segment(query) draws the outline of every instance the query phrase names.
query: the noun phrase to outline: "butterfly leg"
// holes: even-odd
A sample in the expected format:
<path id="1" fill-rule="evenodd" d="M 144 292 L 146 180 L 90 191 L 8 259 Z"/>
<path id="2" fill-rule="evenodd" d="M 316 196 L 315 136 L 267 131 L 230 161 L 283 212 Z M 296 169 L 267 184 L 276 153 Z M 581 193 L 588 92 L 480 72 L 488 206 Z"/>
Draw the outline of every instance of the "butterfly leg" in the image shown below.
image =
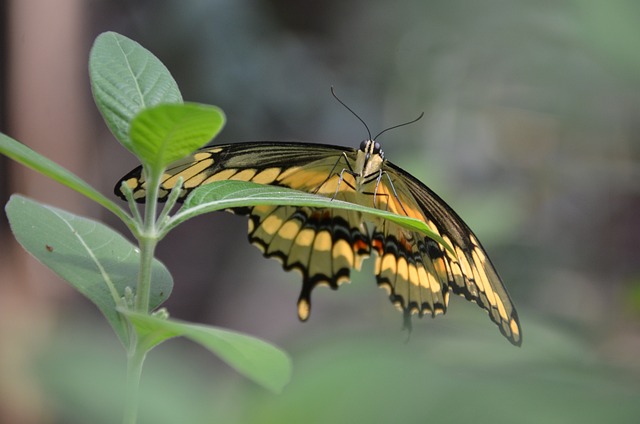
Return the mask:
<path id="1" fill-rule="evenodd" d="M 397 201 L 405 215 L 409 215 L 406 210 L 396 191 L 395 187 L 392 180 L 388 173 L 382 170 L 376 172 L 369 175 L 365 176 L 365 183 L 372 183 L 375 179 L 375 186 L 373 192 L 364 192 L 364 194 L 373 195 L 373 204 L 375 208 L 378 208 L 377 197 L 380 196 L 388 197 L 389 195 L 385 193 L 379 195 L 379 190 L 381 182 L 383 177 L 386 176 L 390 188 L 396 201 Z M 385 210 L 389 211 L 389 202 L 387 201 Z"/>
<path id="2" fill-rule="evenodd" d="M 327 175 L 327 178 L 313 190 L 311 192 L 316 195 L 325 183 L 326 184 L 331 178 L 331 177 L 337 173 L 336 170 L 343 158 L 346 164 L 347 168 L 343 168 L 339 175 L 340 177 L 337 186 L 336 190 L 332 199 L 336 197 L 339 190 L 339 186 L 343 179 L 343 174 L 345 171 L 354 176 L 356 175 L 352 168 L 346 155 L 347 154 L 343 152 L 342 154 L 335 163 L 332 168 Z M 355 190 L 355 189 L 352 185 L 347 183 L 351 188 Z"/>
<path id="3" fill-rule="evenodd" d="M 381 174 L 377 181 L 376 186 L 376 192 L 378 191 L 378 187 L 383 175 L 387 177 L 390 186 L 394 197 L 397 201 L 404 213 L 408 216 L 408 214 L 404 206 L 397 193 L 394 185 L 391 179 L 391 178 L 387 172 L 381 171 Z M 375 199 L 374 197 L 374 201 L 375 203 Z"/>
<path id="4" fill-rule="evenodd" d="M 353 172 L 348 170 L 346 169 L 348 168 L 343 168 L 339 175 L 339 178 L 334 195 L 333 194 L 332 200 L 336 198 L 339 192 L 341 183 L 343 182 L 349 187 L 353 190 L 355 191 L 356 189 L 354 186 L 344 179 L 343 175 L 346 172 L 353 176 L 355 176 Z"/>

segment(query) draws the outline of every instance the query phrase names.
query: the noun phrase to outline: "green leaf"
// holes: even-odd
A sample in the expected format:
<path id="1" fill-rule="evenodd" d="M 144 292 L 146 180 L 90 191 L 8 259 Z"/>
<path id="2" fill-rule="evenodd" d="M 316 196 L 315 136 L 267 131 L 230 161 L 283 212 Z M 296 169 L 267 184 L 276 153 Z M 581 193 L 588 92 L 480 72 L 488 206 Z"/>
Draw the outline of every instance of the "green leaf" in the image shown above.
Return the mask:
<path id="1" fill-rule="evenodd" d="M 128 214 L 116 204 L 76 175 L 52 161 L 32 150 L 23 144 L 9 137 L 4 134 L 0 133 L 0 152 L 19 163 L 28 167 L 82 194 L 92 200 L 100 204 L 120 218 L 133 231 L 135 231 L 135 224 Z"/>
<path id="2" fill-rule="evenodd" d="M 138 333 L 141 346 L 149 349 L 168 339 L 179 336 L 183 336 L 203 346 L 218 356 L 241 374 L 261 385 L 275 392 L 280 392 L 291 378 L 291 361 L 287 354 L 278 348 L 262 340 L 244 334 L 209 326 L 188 323 L 176 320 L 162 319 L 129 311 L 122 311 L 130 320 Z"/>
<path id="3" fill-rule="evenodd" d="M 135 41 L 114 32 L 106 32 L 97 37 L 91 50 L 89 61 L 89 71 L 94 99 L 112 133 L 126 148 L 133 152 L 129 136 L 130 125 L 133 118 L 143 109 L 163 103 L 182 103 L 182 98 L 177 84 L 167 69 L 158 58 Z"/>
<path id="4" fill-rule="evenodd" d="M 98 222 L 72 214 L 63 210 L 42 204 L 22 196 L 13 195 L 6 206 L 6 211 L 12 231 L 23 248 L 92 301 L 101 311 L 112 326 L 124 345 L 128 346 L 127 327 L 126 322 L 116 310 L 127 286 L 135 289 L 140 261 L 138 249 L 120 234 Z M 161 262 L 154 260 L 152 267 L 152 284 L 150 305 L 154 309 L 167 299 L 171 292 L 173 283 L 170 273 Z"/>
<path id="5" fill-rule="evenodd" d="M 130 136 L 133 150 L 140 160 L 156 172 L 161 172 L 168 164 L 184 157 L 206 144 L 220 131 L 224 124 L 225 118 L 223 113 L 218 107 L 192 103 L 185 104 L 165 104 L 146 109 L 139 113 L 134 119 L 131 124 Z"/>
<path id="6" fill-rule="evenodd" d="M 209 212 L 231 208 L 262 205 L 285 205 L 343 209 L 362 212 L 373 218 L 386 219 L 407 228 L 419 231 L 441 244 L 450 251 L 454 253 L 451 247 L 440 236 L 429 229 L 425 223 L 417 219 L 399 215 L 378 209 L 342 201 L 287 188 L 258 184 L 250 182 L 227 180 L 207 184 L 192 191 L 185 201 L 183 207 L 172 217 L 165 230 L 167 232 L 187 219 Z"/>

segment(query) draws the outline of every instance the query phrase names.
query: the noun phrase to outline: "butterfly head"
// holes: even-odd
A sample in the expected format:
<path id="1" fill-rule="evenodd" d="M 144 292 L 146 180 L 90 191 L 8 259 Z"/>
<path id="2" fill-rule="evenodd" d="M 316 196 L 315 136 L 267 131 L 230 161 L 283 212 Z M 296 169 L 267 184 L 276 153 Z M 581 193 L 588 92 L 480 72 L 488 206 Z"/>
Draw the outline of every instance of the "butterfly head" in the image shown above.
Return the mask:
<path id="1" fill-rule="evenodd" d="M 355 172 L 361 177 L 367 177 L 373 175 L 378 174 L 383 166 L 385 160 L 384 157 L 384 153 L 379 143 L 371 139 L 362 141 L 357 153 L 356 166 Z"/>
<path id="2" fill-rule="evenodd" d="M 360 145 L 359 151 L 365 154 L 366 160 L 369 160 L 373 156 L 378 155 L 384 159 L 384 153 L 382 150 L 380 143 L 373 140 L 363 140 Z"/>

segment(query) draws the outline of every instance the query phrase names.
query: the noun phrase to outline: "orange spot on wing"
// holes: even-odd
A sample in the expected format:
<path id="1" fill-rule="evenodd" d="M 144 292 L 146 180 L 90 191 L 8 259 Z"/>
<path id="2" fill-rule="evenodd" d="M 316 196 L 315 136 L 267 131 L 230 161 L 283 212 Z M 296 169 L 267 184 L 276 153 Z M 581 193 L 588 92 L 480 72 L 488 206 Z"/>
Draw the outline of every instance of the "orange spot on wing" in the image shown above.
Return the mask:
<path id="1" fill-rule="evenodd" d="M 406 237 L 401 237 L 399 241 L 399 243 L 406 252 L 410 252 L 414 249 L 413 248 L 412 244 L 408 241 Z"/>
<path id="2" fill-rule="evenodd" d="M 311 214 L 311 218 L 313 219 L 322 221 L 327 220 L 331 218 L 331 211 L 328 209 L 321 209 L 315 211 Z"/>
<path id="3" fill-rule="evenodd" d="M 372 248 L 375 249 L 378 254 L 378 255 L 382 256 L 384 249 L 384 247 L 382 241 L 378 239 L 374 239 L 371 243 Z M 360 243 L 365 244 L 364 242 L 360 241 Z"/>

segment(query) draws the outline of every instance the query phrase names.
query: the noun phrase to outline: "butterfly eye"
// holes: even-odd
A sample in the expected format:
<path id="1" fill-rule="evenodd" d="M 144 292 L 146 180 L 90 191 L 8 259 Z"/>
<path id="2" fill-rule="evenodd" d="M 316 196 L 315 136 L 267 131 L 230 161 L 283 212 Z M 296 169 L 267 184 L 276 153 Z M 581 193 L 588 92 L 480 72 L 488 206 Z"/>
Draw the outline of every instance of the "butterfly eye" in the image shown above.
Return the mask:
<path id="1" fill-rule="evenodd" d="M 360 145 L 359 149 L 364 152 L 366 151 L 368 142 L 367 140 L 363 140 Z"/>
<path id="2" fill-rule="evenodd" d="M 379 154 L 381 151 L 381 145 L 377 142 L 375 142 L 373 150 L 374 155 L 375 154 Z"/>

